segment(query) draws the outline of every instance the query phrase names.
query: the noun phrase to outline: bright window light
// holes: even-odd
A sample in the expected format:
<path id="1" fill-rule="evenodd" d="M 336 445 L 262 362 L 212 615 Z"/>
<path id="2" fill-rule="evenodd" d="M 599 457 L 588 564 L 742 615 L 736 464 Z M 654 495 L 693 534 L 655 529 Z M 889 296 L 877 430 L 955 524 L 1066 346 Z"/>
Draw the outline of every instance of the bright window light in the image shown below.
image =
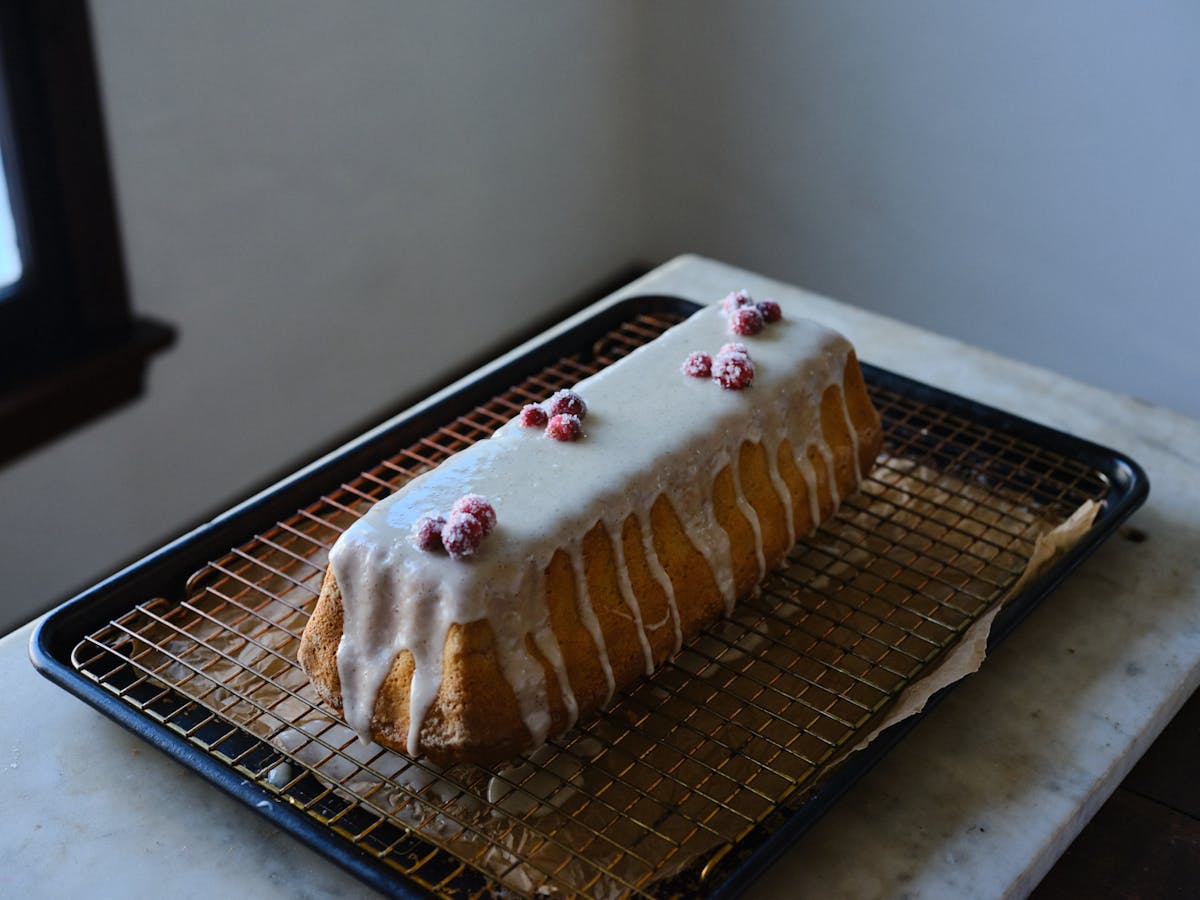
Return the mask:
<path id="1" fill-rule="evenodd" d="M 8 288 L 20 279 L 23 269 L 6 178 L 1 176 L 4 171 L 2 158 L 0 158 L 0 291 Z"/>

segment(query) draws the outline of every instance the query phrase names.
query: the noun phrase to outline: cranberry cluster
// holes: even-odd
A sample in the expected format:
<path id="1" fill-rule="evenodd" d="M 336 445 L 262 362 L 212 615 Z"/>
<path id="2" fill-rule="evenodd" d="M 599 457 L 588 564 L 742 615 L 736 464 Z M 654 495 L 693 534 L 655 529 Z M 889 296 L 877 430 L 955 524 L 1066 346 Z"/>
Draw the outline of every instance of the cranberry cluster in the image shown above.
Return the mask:
<path id="1" fill-rule="evenodd" d="M 777 302 L 769 300 L 755 302 L 745 289 L 729 293 L 722 301 L 721 307 L 729 322 L 730 331 L 736 334 L 750 336 L 761 332 L 765 325 L 777 322 L 782 318 L 782 310 Z"/>
<path id="2" fill-rule="evenodd" d="M 681 366 L 681 372 L 688 377 L 710 378 L 726 390 L 742 390 L 751 386 L 755 377 L 755 368 L 746 345 L 738 341 L 722 345 L 715 358 L 699 350 L 690 353 Z M 749 336 L 757 334 L 768 324 L 777 322 L 783 317 L 779 303 L 768 300 L 756 303 L 745 290 L 731 292 L 722 300 L 721 308 L 727 319 L 730 331 L 735 334 Z"/>
<path id="3" fill-rule="evenodd" d="M 497 519 L 493 506 L 479 494 L 469 494 L 457 499 L 446 517 L 432 513 L 424 514 L 414 526 L 413 541 L 419 549 L 430 552 L 445 551 L 457 560 L 474 554 L 479 548 L 483 540 L 496 527 Z"/>
<path id="4" fill-rule="evenodd" d="M 753 383 L 755 372 L 747 346 L 741 343 L 727 343 L 722 346 L 714 360 L 709 354 L 699 351 L 691 352 L 681 367 L 683 374 L 693 377 L 711 378 L 723 388 L 729 390 L 743 390 Z"/>
<path id="5" fill-rule="evenodd" d="M 587 406 L 581 396 L 571 390 L 560 390 L 542 404 L 528 404 L 522 410 L 519 416 L 519 422 L 522 427 L 534 427 L 545 428 L 546 435 L 558 441 L 575 441 L 582 435 L 582 419 L 586 416 Z"/>

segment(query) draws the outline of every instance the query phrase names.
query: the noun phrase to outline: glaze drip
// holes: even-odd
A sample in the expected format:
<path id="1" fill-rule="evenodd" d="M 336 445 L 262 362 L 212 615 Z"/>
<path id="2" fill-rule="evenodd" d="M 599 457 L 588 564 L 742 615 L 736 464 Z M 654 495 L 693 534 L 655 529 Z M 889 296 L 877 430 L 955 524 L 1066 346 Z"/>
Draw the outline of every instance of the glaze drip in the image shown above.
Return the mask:
<path id="1" fill-rule="evenodd" d="M 802 450 L 796 457 L 796 463 L 806 484 L 809 509 L 811 521 L 815 523 L 820 521 L 820 513 L 817 476 L 807 451 L 807 445 L 802 445 Z"/>
<path id="2" fill-rule="evenodd" d="M 575 545 L 569 554 L 572 570 L 574 574 L 576 595 L 577 610 L 581 622 L 590 635 L 597 650 L 598 660 L 604 675 L 607 688 L 607 693 L 604 704 L 609 702 L 615 690 L 615 679 L 604 635 L 592 603 L 587 581 L 581 545 Z"/>
<path id="3" fill-rule="evenodd" d="M 835 460 L 832 451 L 827 442 L 823 441 L 816 445 L 825 463 L 827 474 L 828 489 L 834 506 L 840 505 L 841 498 L 837 481 L 837 473 Z"/>
<path id="4" fill-rule="evenodd" d="M 648 639 L 639 603 L 635 595 L 630 579 L 627 561 L 625 557 L 623 543 L 619 534 L 610 533 L 609 538 L 613 546 L 617 578 L 622 598 L 629 609 L 645 659 L 645 670 L 647 675 L 652 674 L 655 667 L 652 649 Z"/>
<path id="5" fill-rule="evenodd" d="M 567 714 L 567 728 L 573 727 L 578 720 L 579 713 L 578 704 L 570 682 L 560 644 L 549 622 L 549 610 L 546 604 L 545 575 L 544 570 L 531 561 L 529 566 L 532 585 L 528 597 L 534 602 L 541 597 L 545 609 L 546 625 L 532 632 L 530 636 L 535 646 L 551 667 L 555 674 L 557 688 Z"/>
<path id="6" fill-rule="evenodd" d="M 792 494 L 786 482 L 779 471 L 778 465 L 779 447 L 773 452 L 766 453 L 768 474 L 777 497 L 782 505 L 784 512 L 788 548 L 792 546 L 796 541 L 798 537 L 795 530 L 795 526 Z"/>
<path id="7" fill-rule="evenodd" d="M 540 743 L 554 726 L 551 697 L 558 697 L 572 726 L 580 710 L 550 618 L 544 574 L 555 552 L 566 553 L 573 574 L 578 622 L 591 635 L 610 698 L 616 684 L 603 630 L 587 586 L 582 537 L 600 521 L 613 545 L 621 599 L 637 630 L 648 673 L 654 666 L 649 634 L 667 623 L 646 623 L 631 584 L 621 536 L 625 520 L 636 515 L 648 571 L 664 592 L 678 652 L 683 635 L 675 588 L 655 551 L 650 510 L 660 496 L 669 503 L 689 540 L 706 561 L 730 611 L 736 599 L 730 539 L 715 517 L 712 501 L 714 479 L 729 466 L 739 509 L 753 528 L 760 575 L 766 568 L 759 515 L 743 494 L 737 458 L 745 440 L 763 444 L 771 481 L 786 511 L 789 538 L 796 538 L 791 494 L 776 461 L 781 443 L 789 440 L 815 522 L 820 520 L 816 476 L 807 451 L 814 445 L 828 468 L 830 488 L 838 502 L 833 456 L 821 430 L 819 411 L 824 390 L 841 383 L 850 345 L 840 335 L 803 318 L 785 303 L 781 321 L 746 339 L 756 368 L 756 382 L 746 391 L 727 391 L 708 380 L 680 375 L 679 365 L 693 349 L 714 352 L 731 337 L 718 307 L 708 307 L 622 360 L 574 386 L 589 409 L 579 442 L 559 443 L 512 421 L 375 505 L 336 542 L 329 559 L 343 601 L 343 632 L 336 656 L 346 720 L 365 742 L 372 734 L 372 715 L 381 687 L 399 653 L 409 651 L 413 664 L 406 749 L 414 757 L 422 752 L 421 726 L 442 685 L 443 648 L 453 626 L 485 621 L 491 626 L 498 661 L 534 743 Z M 467 492 L 484 495 L 495 508 L 499 524 L 474 556 L 459 560 L 417 549 L 410 536 L 420 515 L 446 509 Z"/>
<path id="8" fill-rule="evenodd" d="M 761 580 L 765 575 L 767 570 L 763 544 L 762 529 L 757 512 L 747 499 L 741 483 L 741 470 L 739 462 L 735 459 L 730 467 L 736 505 L 743 516 L 749 524 L 754 536 L 756 557 L 758 565 L 758 579 Z"/>
<path id="9" fill-rule="evenodd" d="M 633 513 L 638 517 L 639 529 L 642 538 L 644 555 L 651 574 L 665 594 L 668 606 L 668 615 L 672 622 L 675 639 L 674 652 L 678 653 L 682 647 L 683 639 L 680 617 L 675 595 L 674 587 L 660 561 L 653 543 L 650 519 L 648 510 L 637 510 Z M 665 621 L 661 624 L 650 626 L 651 630 L 657 630 Z"/>

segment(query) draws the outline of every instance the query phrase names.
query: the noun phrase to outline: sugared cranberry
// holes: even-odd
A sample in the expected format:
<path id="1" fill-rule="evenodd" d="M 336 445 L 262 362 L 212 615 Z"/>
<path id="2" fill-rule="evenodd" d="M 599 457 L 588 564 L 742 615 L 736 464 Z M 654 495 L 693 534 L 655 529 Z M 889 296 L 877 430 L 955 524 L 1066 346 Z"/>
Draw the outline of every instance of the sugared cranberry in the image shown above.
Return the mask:
<path id="1" fill-rule="evenodd" d="M 449 515 L 441 532 L 442 543 L 451 556 L 457 559 L 472 555 L 479 549 L 484 536 L 484 528 L 479 519 L 467 512 L 459 511 Z"/>
<path id="2" fill-rule="evenodd" d="M 739 290 L 730 293 L 722 300 L 721 309 L 727 317 L 737 309 L 754 305 L 754 301 L 746 290 Z"/>
<path id="3" fill-rule="evenodd" d="M 694 351 L 688 355 L 681 367 L 682 373 L 692 377 L 705 378 L 711 375 L 712 359 L 709 354 L 698 351 Z"/>
<path id="4" fill-rule="evenodd" d="M 771 300 L 766 300 L 758 303 L 756 307 L 763 319 L 765 323 L 769 324 L 777 322 L 782 318 L 782 313 L 780 305 L 776 302 Z"/>
<path id="5" fill-rule="evenodd" d="M 465 512 L 475 517 L 483 527 L 483 533 L 485 537 L 492 532 L 497 522 L 497 516 L 494 508 L 483 496 L 476 494 L 468 494 L 458 499 L 451 508 L 451 515 L 457 512 Z"/>
<path id="6" fill-rule="evenodd" d="M 553 416 L 550 420 L 546 429 L 546 434 L 555 440 L 568 442 L 577 440 L 582 431 L 580 419 L 575 415 L 566 413 Z"/>
<path id="7" fill-rule="evenodd" d="M 547 403 L 548 412 L 551 417 L 568 414 L 581 419 L 586 416 L 587 408 L 583 399 L 576 392 L 569 390 L 560 390 L 553 395 Z"/>
<path id="8" fill-rule="evenodd" d="M 764 318 L 756 307 L 742 307 L 733 311 L 729 316 L 729 328 L 732 333 L 748 336 L 757 334 L 764 328 Z"/>
<path id="9" fill-rule="evenodd" d="M 414 527 L 413 536 L 414 543 L 419 549 L 430 552 L 438 552 L 445 549 L 442 538 L 442 531 L 447 521 L 441 516 L 430 513 L 422 516 L 418 519 Z"/>
<path id="10" fill-rule="evenodd" d="M 755 375 L 755 368 L 748 355 L 739 352 L 719 354 L 714 362 L 712 373 L 713 380 L 726 390 L 742 390 L 749 387 L 753 382 Z"/>
<path id="11" fill-rule="evenodd" d="M 749 355 L 748 347 L 744 344 L 739 342 L 732 342 L 722 345 L 718 354 L 739 353 Z"/>
<path id="12" fill-rule="evenodd" d="M 522 427 L 544 427 L 548 421 L 549 417 L 545 410 L 541 405 L 535 404 L 527 404 L 521 411 L 519 418 L 519 422 Z"/>

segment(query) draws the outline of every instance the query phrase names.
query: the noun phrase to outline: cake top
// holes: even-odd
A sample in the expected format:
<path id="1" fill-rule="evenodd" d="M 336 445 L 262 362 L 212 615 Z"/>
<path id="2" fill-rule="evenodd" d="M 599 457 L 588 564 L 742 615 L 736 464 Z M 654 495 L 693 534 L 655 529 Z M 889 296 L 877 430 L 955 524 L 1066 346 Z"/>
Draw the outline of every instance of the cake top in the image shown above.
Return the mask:
<path id="1" fill-rule="evenodd" d="M 579 438 L 573 442 L 550 440 L 539 427 L 523 427 L 516 416 L 490 437 L 458 452 L 374 506 L 340 538 L 337 545 L 366 544 L 387 555 L 387 563 L 407 569 L 424 569 L 439 579 L 476 578 L 486 569 L 523 564 L 542 541 L 588 530 L 614 502 L 620 507 L 631 486 L 655 470 L 684 474 L 676 464 L 681 455 L 689 473 L 705 461 L 688 457 L 716 436 L 724 443 L 746 439 L 766 414 L 781 384 L 807 375 L 814 397 L 843 366 L 848 345 L 836 332 L 793 314 L 749 337 L 732 334 L 719 307 L 706 307 L 655 340 L 573 387 L 588 405 Z M 469 494 L 483 495 L 495 509 L 498 525 L 474 555 L 461 559 L 420 550 L 412 539 L 418 520 L 426 514 L 445 514 L 459 498 Z M 679 370 L 692 351 L 717 357 L 722 347 L 735 341 L 747 347 L 757 380 L 744 391 L 723 390 L 707 378 L 687 377 Z M 717 453 L 710 463 L 719 468 Z"/>

